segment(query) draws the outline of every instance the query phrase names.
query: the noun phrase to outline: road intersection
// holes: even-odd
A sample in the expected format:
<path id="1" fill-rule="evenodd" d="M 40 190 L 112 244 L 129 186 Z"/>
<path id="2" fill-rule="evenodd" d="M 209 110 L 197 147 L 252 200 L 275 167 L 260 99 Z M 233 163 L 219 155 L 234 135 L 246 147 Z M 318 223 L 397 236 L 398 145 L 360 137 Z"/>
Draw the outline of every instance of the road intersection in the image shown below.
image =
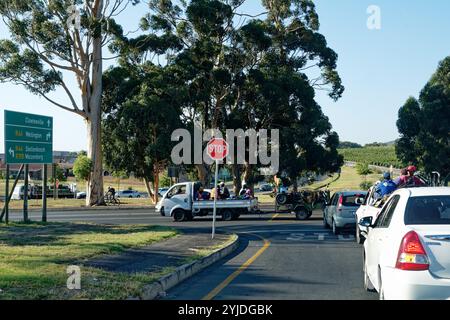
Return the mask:
<path id="1" fill-rule="evenodd" d="M 362 261 L 362 248 L 356 243 L 352 234 L 335 236 L 328 230 L 323 228 L 320 211 L 316 211 L 311 219 L 306 221 L 296 221 L 292 215 L 281 214 L 277 215 L 271 214 L 242 216 L 239 220 L 230 222 L 218 221 L 217 232 L 237 233 L 240 237 L 240 246 L 236 252 L 199 273 L 166 293 L 165 299 L 185 299 L 189 300 L 206 299 L 226 299 L 279 300 L 292 299 L 317 300 L 340 299 L 346 300 L 369 299 L 377 299 L 376 294 L 367 293 L 363 288 Z M 71 212 L 49 212 L 48 220 L 54 222 L 87 222 L 107 224 L 146 224 L 170 226 L 187 233 L 211 233 L 211 218 L 197 219 L 191 222 L 175 223 L 170 218 L 158 216 L 151 208 L 144 210 L 85 211 Z M 19 212 L 13 212 L 10 220 L 19 220 L 21 217 Z M 30 219 L 39 220 L 39 212 L 31 212 Z"/>

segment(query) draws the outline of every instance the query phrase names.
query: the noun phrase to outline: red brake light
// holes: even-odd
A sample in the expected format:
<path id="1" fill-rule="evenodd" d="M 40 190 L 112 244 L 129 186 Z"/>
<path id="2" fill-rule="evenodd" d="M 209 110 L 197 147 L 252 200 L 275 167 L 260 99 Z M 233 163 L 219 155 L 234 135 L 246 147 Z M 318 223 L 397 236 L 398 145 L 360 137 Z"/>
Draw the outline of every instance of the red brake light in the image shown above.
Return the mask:
<path id="1" fill-rule="evenodd" d="M 343 195 L 340 195 L 338 202 L 338 210 L 340 211 L 343 210 L 339 207 L 342 207 L 343 203 Z"/>
<path id="2" fill-rule="evenodd" d="M 403 237 L 400 246 L 396 266 L 397 269 L 413 271 L 421 271 L 429 269 L 429 261 L 425 250 L 416 232 L 411 231 Z"/>

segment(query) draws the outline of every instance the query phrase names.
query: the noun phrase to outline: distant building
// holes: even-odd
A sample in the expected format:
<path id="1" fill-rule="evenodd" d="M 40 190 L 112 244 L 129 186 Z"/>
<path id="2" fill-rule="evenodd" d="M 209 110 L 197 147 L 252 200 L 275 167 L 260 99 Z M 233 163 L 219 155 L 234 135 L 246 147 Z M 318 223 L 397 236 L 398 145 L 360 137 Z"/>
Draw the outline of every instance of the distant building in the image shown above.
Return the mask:
<path id="1" fill-rule="evenodd" d="M 53 151 L 53 163 L 58 165 L 58 167 L 62 169 L 66 177 L 70 177 L 73 176 L 73 169 L 74 163 L 78 155 L 78 152 L 62 151 Z M 42 165 L 29 164 L 30 179 L 41 180 L 42 178 Z M 5 158 L 5 154 L 0 154 L 0 172 L 5 173 L 6 169 Z M 10 165 L 10 174 L 15 177 L 18 173 L 20 169 L 20 164 L 18 165 Z M 52 178 L 52 170 L 50 166 L 48 168 L 48 175 L 49 179 Z M 104 172 L 104 176 L 109 176 L 110 172 L 106 170 Z M 23 179 L 23 173 L 21 177 Z"/>
<path id="2" fill-rule="evenodd" d="M 73 165 L 75 161 L 77 156 L 77 152 L 59 151 L 53 151 L 53 163 L 57 164 L 64 172 L 65 176 L 73 176 Z M 30 164 L 29 166 L 30 178 L 34 180 L 42 180 L 42 174 L 43 166 L 39 164 Z M 2 173 L 6 173 L 5 155 L 0 153 L 0 170 Z M 15 165 L 10 165 L 10 175 L 14 177 L 18 174 L 21 164 Z M 48 177 L 52 179 L 52 170 L 50 166 L 48 168 Z M 23 179 L 23 173 L 21 177 Z"/>

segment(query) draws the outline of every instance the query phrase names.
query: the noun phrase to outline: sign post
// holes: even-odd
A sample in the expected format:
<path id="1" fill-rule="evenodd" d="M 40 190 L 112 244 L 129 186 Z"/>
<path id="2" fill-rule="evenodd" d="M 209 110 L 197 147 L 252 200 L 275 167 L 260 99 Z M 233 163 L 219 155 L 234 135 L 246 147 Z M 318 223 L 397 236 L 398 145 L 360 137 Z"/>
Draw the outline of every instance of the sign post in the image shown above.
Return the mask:
<path id="1" fill-rule="evenodd" d="M 28 207 L 29 187 L 29 164 L 25 164 L 24 182 L 23 201 L 23 218 L 24 222 L 28 222 Z"/>
<path id="2" fill-rule="evenodd" d="M 213 212 L 212 235 L 213 240 L 215 236 L 215 227 L 217 208 L 217 199 L 219 195 L 218 188 L 218 173 L 219 161 L 227 157 L 229 152 L 229 148 L 228 144 L 225 139 L 219 138 L 213 138 L 208 142 L 207 149 L 207 153 L 211 159 L 215 160 L 215 185 L 214 183 L 215 188 Z"/>
<path id="3" fill-rule="evenodd" d="M 28 193 L 29 189 L 28 184 L 29 164 L 48 164 L 53 162 L 53 118 L 51 117 L 5 110 L 4 113 L 5 124 L 4 128 L 5 146 L 5 164 L 25 164 L 25 169 L 24 204 L 24 220 L 28 221 Z M 46 206 L 46 201 L 43 201 L 43 206 Z M 43 208 L 44 213 L 47 208 Z M 5 206 L 6 213 L 8 210 Z M 9 184 L 6 188 L 9 189 Z M 5 205 L 8 206 L 8 201 Z M 44 198 L 44 191 L 42 193 Z"/>
<path id="4" fill-rule="evenodd" d="M 9 222 L 9 183 L 10 171 L 10 167 L 8 163 L 6 166 L 6 178 L 5 197 L 5 221 L 7 225 Z M 0 219 L 1 221 L 1 217 Z"/>
<path id="5" fill-rule="evenodd" d="M 47 222 L 47 165 L 45 164 L 43 165 L 42 186 L 42 198 L 43 202 L 42 215 L 42 222 Z"/>

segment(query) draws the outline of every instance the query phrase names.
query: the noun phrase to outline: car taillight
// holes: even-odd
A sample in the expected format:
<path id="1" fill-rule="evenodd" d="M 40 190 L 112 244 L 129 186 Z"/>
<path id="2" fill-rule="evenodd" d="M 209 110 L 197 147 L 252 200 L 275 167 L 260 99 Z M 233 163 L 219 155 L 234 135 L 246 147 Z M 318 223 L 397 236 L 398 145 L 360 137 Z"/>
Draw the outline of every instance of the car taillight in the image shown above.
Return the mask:
<path id="1" fill-rule="evenodd" d="M 429 261 L 426 253 L 417 233 L 413 231 L 411 231 L 404 236 L 400 245 L 396 266 L 397 269 L 412 271 L 421 271 L 429 269 Z"/>
<path id="2" fill-rule="evenodd" d="M 339 198 L 338 203 L 338 209 L 339 211 L 343 210 L 341 208 L 343 204 L 343 197 L 342 194 Z"/>

